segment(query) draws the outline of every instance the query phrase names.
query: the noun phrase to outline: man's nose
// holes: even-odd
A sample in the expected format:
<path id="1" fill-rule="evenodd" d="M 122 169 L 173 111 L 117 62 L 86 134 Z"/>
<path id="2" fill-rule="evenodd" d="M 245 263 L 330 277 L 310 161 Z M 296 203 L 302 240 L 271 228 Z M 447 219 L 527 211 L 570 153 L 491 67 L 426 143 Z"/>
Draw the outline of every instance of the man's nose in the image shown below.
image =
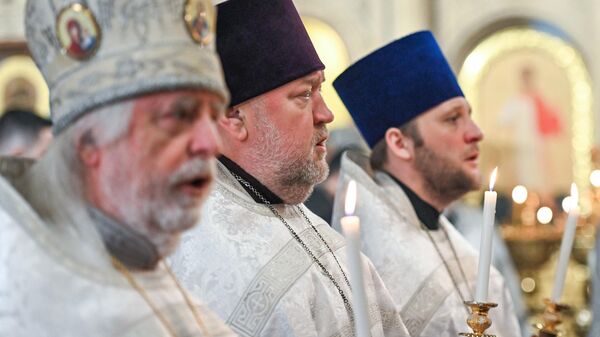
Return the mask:
<path id="1" fill-rule="evenodd" d="M 484 135 L 482 131 L 475 122 L 471 119 L 469 119 L 469 124 L 467 129 L 465 133 L 465 142 L 470 143 L 476 143 L 481 141 L 484 137 Z"/>
<path id="2" fill-rule="evenodd" d="M 315 94 L 314 107 L 313 106 L 314 124 L 316 125 L 323 124 L 327 124 L 331 123 L 334 119 L 334 115 L 328 107 L 323 98 L 320 91 Z"/>

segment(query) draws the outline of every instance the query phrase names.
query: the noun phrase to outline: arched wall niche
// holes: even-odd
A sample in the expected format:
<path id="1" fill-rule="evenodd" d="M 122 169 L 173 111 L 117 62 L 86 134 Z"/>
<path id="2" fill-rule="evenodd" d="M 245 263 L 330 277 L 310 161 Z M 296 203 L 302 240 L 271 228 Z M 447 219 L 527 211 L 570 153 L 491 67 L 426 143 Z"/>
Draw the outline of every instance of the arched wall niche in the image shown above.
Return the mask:
<path id="1" fill-rule="evenodd" d="M 440 0 L 433 0 L 432 10 L 434 19 L 432 25 L 436 36 L 454 69 L 458 71 L 467 54 L 482 38 L 499 29 L 534 21 L 547 23 L 559 29 L 566 35 L 582 56 L 586 63 L 592 83 L 598 83 L 600 78 L 600 68 L 595 60 L 600 59 L 600 2 L 591 0 L 583 0 L 575 2 L 566 0 L 533 0 L 525 2 L 514 0 L 495 1 L 459 0 L 444 1 Z M 595 130 L 600 130 L 600 122 L 598 104 L 594 103 L 593 110 Z M 600 97 L 600 86 L 594 85 L 592 89 L 595 103 Z M 594 138 L 594 144 L 600 144 L 600 133 L 596 132 Z"/>
<path id="2" fill-rule="evenodd" d="M 557 27 L 542 21 L 519 18 L 494 25 L 490 29 L 481 30 L 476 42 L 464 48 L 463 61 L 457 68 L 458 77 L 464 91 L 472 106 L 474 118 L 487 135 L 482 145 L 482 152 L 494 161 L 502 162 L 507 178 L 499 188 L 510 189 L 518 183 L 548 196 L 564 194 L 573 180 L 583 190 L 588 189 L 588 178 L 591 171 L 591 157 L 593 142 L 593 87 L 587 64 L 575 41 Z M 482 159 L 482 167 L 497 165 L 488 162 L 485 155 Z"/>
<path id="3" fill-rule="evenodd" d="M 483 19 L 475 26 L 464 29 L 470 32 L 453 41 L 441 41 L 448 58 L 453 67 L 458 71 L 467 56 L 481 41 L 495 32 L 513 27 L 528 27 L 549 33 L 563 39 L 573 45 L 582 56 L 588 68 L 594 65 L 586 61 L 590 59 L 591 49 L 587 47 L 583 39 L 567 29 L 543 18 L 535 15 L 528 15 L 519 11 L 514 13 L 505 13 L 501 15 L 496 14 L 487 19 Z"/>

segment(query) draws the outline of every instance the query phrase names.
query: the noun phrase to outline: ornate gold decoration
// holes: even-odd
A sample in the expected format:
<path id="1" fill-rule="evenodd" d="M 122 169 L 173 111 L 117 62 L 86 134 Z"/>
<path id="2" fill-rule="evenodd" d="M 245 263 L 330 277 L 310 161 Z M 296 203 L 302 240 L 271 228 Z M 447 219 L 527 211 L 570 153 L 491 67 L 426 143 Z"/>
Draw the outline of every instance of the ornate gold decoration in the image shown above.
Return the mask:
<path id="1" fill-rule="evenodd" d="M 60 11 L 56 19 L 56 35 L 61 47 L 61 52 L 70 57 L 79 60 L 83 60 L 88 59 L 93 56 L 98 49 L 101 41 L 101 31 L 92 12 L 85 6 L 79 3 L 73 3 Z"/>
<path id="2" fill-rule="evenodd" d="M 562 322 L 560 313 L 570 308 L 566 305 L 562 304 L 553 302 L 549 299 L 545 299 L 544 301 L 546 308 L 542 317 L 544 322 L 535 326 L 539 331 L 538 337 L 554 337 L 558 336 L 559 332 L 556 327 Z"/>
<path id="3" fill-rule="evenodd" d="M 184 11 L 183 18 L 188 32 L 194 41 L 203 46 L 207 46 L 213 41 L 216 30 L 216 18 L 215 9 L 211 2 L 207 0 L 186 0 L 184 7 Z"/>
<path id="4" fill-rule="evenodd" d="M 473 333 L 460 333 L 459 336 L 474 337 L 495 337 L 495 335 L 486 334 L 485 331 L 493 324 L 488 314 L 491 308 L 497 307 L 497 303 L 481 303 L 469 301 L 466 301 L 465 304 L 470 308 L 471 312 L 467 320 L 467 325 L 472 329 Z"/>

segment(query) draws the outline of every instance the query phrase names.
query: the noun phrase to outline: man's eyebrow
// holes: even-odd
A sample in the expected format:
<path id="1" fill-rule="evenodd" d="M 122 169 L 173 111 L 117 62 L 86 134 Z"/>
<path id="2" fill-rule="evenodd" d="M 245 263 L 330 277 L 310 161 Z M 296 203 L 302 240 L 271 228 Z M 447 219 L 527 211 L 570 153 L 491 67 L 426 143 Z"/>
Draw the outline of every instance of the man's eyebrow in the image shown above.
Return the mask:
<path id="1" fill-rule="evenodd" d="M 444 115 L 447 115 L 464 112 L 465 110 L 466 109 L 461 106 L 457 105 L 449 108 L 444 112 Z M 472 111 L 471 106 L 468 106 L 466 110 L 469 115 L 471 115 Z"/>
<path id="2" fill-rule="evenodd" d="M 199 104 L 198 100 L 195 98 L 187 96 L 182 96 L 184 97 L 179 97 L 174 100 L 173 101 L 170 105 L 171 106 L 168 107 L 173 108 L 196 109 Z"/>
<path id="3" fill-rule="evenodd" d="M 472 108 L 468 103 L 465 110 L 464 105 L 459 105 L 455 106 L 450 109 L 451 112 L 461 112 L 466 110 L 466 111 L 470 116 L 472 113 Z"/>

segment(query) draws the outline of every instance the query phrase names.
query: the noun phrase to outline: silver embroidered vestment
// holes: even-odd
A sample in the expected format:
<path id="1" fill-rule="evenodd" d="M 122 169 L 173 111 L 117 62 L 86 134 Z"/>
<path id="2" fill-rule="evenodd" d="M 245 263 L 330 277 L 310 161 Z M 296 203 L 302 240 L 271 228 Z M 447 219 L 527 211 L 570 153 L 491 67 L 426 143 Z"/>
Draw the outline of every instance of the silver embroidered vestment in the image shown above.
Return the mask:
<path id="1" fill-rule="evenodd" d="M 339 224 L 339 218 L 343 216 L 344 188 L 349 180 L 354 179 L 357 183 L 358 204 L 356 213 L 361 219 L 362 250 L 372 261 L 391 293 L 411 336 L 416 337 L 457 337 L 459 332 L 470 332 L 466 324 L 467 312 L 448 272 L 435 247 L 420 223 L 413 207 L 403 190 L 390 176 L 383 172 L 369 173 L 368 158 L 356 153 L 344 155 L 334 208 L 333 225 Z M 454 278 L 466 300 L 472 300 L 477 271 L 478 255 L 468 243 L 453 227 L 443 215 L 440 224 L 447 232 L 468 280 L 466 284 L 448 241 L 442 230 L 430 231 Z M 492 310 L 491 314 L 493 325 L 488 332 L 500 337 L 520 336 L 519 326 L 513 311 L 512 302 L 501 275 L 492 267 L 488 300 L 499 304 L 498 308 Z"/>
<path id="2" fill-rule="evenodd" d="M 8 178 L 0 177 L 0 336 L 25 337 L 56 337 L 103 337 L 108 336 L 149 337 L 170 336 L 165 327 L 140 295 L 112 265 L 108 253 L 102 250 L 90 251 L 90 247 L 103 248 L 83 239 L 79 241 L 78 234 L 85 232 L 79 226 L 95 226 L 91 223 L 65 224 L 61 226 L 52 226 L 43 221 L 39 216 L 12 186 L 9 179 L 19 177 L 28 165 L 13 160 L 1 159 L 0 170 Z M 203 336 L 201 331 L 182 295 L 164 269 L 158 267 L 156 271 L 132 272 L 133 276 L 167 320 L 177 336 Z M 196 305 L 201 318 L 211 337 L 222 337 L 235 335 L 223 322 L 201 305 Z"/>
<path id="3" fill-rule="evenodd" d="M 352 327 L 342 299 L 331 281 L 313 261 L 280 220 L 264 205 L 256 203 L 246 192 L 223 165 L 219 163 L 216 185 L 204 208 L 200 225 L 184 235 L 180 247 L 170 259 L 173 269 L 185 286 L 195 294 L 202 297 L 203 301 L 241 336 L 291 336 L 306 337 L 353 336 Z M 363 262 L 366 272 L 366 290 L 369 302 L 370 323 L 372 336 L 408 336 L 388 292 L 369 260 L 365 258 Z M 342 274 L 333 257 L 321 240 L 307 223 L 295 206 L 287 205 L 273 205 L 327 269 L 350 298 L 351 293 L 344 281 Z M 299 205 L 332 249 L 346 273 L 345 240 L 303 205 Z"/>

